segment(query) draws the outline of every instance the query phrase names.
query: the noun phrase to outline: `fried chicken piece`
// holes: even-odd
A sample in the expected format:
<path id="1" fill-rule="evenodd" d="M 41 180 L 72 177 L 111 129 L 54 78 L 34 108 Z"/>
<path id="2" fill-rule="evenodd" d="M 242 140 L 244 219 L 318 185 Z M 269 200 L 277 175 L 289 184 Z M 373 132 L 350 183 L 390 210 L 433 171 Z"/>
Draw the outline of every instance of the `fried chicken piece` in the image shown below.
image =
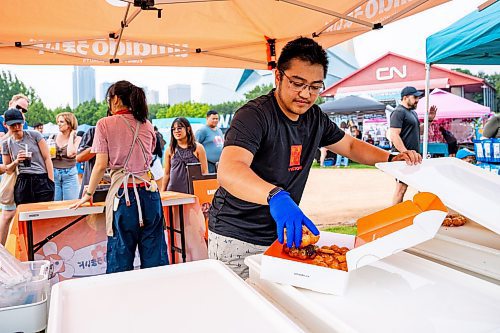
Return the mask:
<path id="1" fill-rule="evenodd" d="M 315 236 L 306 226 L 302 226 L 302 236 L 301 243 L 299 247 L 299 248 L 303 248 L 309 245 L 312 245 L 318 242 L 320 237 L 319 235 Z M 286 229 L 285 227 L 284 236 L 284 243 L 286 243 L 287 242 Z"/>

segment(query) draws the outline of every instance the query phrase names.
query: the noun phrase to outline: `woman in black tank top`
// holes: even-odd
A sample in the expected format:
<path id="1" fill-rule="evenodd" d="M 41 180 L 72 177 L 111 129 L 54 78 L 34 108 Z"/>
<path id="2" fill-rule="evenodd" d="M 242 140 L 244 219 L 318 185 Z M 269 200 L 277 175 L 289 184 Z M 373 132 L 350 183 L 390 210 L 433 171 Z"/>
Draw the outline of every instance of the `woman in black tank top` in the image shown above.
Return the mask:
<path id="1" fill-rule="evenodd" d="M 165 163 L 165 172 L 163 180 L 162 190 L 166 190 L 185 193 L 188 193 L 187 163 L 194 163 L 201 162 L 202 173 L 208 173 L 208 165 L 205 151 L 203 146 L 195 141 L 195 137 L 190 123 L 186 118 L 180 117 L 174 120 L 171 127 L 171 136 L 169 148 L 166 150 Z"/>

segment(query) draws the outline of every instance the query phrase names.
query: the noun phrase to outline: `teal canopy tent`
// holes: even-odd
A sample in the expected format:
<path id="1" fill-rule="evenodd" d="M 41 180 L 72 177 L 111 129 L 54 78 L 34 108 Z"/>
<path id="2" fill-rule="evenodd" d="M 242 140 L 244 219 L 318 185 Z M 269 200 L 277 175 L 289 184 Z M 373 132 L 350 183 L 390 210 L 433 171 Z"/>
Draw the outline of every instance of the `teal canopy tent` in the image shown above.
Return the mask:
<path id="1" fill-rule="evenodd" d="M 444 29 L 430 36 L 426 40 L 426 62 L 430 64 L 442 63 L 449 64 L 469 64 L 492 65 L 500 64 L 500 1 L 497 1 L 482 10 L 476 10 Z"/>
<path id="2" fill-rule="evenodd" d="M 427 153 L 428 130 L 429 90 L 430 69 L 431 65 L 436 63 L 447 64 L 492 65 L 500 64 L 500 0 L 494 1 L 490 0 L 476 10 L 444 29 L 430 36 L 426 40 L 426 113 L 424 119 L 424 141 L 423 156 L 426 157 Z"/>

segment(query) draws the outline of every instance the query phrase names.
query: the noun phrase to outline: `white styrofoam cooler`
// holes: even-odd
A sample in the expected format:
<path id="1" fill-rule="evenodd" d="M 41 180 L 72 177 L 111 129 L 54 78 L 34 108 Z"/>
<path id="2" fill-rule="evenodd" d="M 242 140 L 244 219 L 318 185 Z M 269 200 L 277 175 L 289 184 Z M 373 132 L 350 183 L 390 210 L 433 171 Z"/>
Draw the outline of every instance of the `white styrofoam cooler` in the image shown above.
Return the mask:
<path id="1" fill-rule="evenodd" d="M 272 282 L 261 278 L 262 255 L 256 255 L 246 258 L 245 262 L 249 267 L 250 276 L 248 282 L 271 301 L 278 305 L 290 318 L 300 324 L 309 332 L 346 332 L 373 333 L 402 332 L 411 333 L 432 332 L 436 333 L 495 332 L 500 331 L 500 286 L 404 252 L 401 252 L 349 273 L 349 283 L 344 295 L 340 296 L 321 293 L 284 284 Z"/>
<path id="2" fill-rule="evenodd" d="M 438 158 L 423 161 L 419 166 L 408 166 L 403 162 L 383 163 L 377 164 L 378 168 L 415 188 L 420 191 L 428 191 L 437 194 L 450 211 L 459 213 L 467 218 L 467 223 L 460 227 L 441 227 L 436 236 L 432 239 L 407 250 L 409 252 L 476 275 L 490 281 L 500 282 L 500 177 L 456 158 Z"/>
<path id="3" fill-rule="evenodd" d="M 48 279 L 50 274 L 51 266 L 50 262 L 46 260 L 23 262 L 22 264 L 28 266 L 34 275 L 34 281 L 28 283 L 24 283 L 7 290 L 0 288 L 3 296 L 10 294 L 15 305 L 4 307 L 0 307 L 0 333 L 21 332 L 38 332 L 44 330 L 47 326 L 47 302 L 50 284 Z"/>
<path id="4" fill-rule="evenodd" d="M 453 157 L 426 159 L 419 165 L 409 166 L 404 162 L 377 163 L 376 167 L 415 188 L 421 191 L 427 191 L 436 194 L 446 206 L 489 229 L 500 235 L 500 177 L 471 164 Z"/>
<path id="5" fill-rule="evenodd" d="M 201 332 L 303 332 L 300 328 L 219 261 L 211 260 L 203 260 L 182 264 L 152 268 L 64 281 L 55 285 L 52 290 L 48 329 L 48 333 L 111 332 Z"/>

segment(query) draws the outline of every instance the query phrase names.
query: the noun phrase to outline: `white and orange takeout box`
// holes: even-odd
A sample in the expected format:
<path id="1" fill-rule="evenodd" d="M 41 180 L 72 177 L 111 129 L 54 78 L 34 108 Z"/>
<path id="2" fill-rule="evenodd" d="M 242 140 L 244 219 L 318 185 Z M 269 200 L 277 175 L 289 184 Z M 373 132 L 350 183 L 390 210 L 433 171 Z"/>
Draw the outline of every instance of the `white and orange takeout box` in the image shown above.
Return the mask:
<path id="1" fill-rule="evenodd" d="M 342 295 L 346 289 L 350 274 L 357 269 L 433 238 L 439 229 L 447 213 L 447 208 L 436 195 L 426 192 L 422 192 L 415 195 L 412 201 L 406 201 L 362 218 L 357 221 L 358 236 L 354 236 L 327 232 L 322 232 L 317 246 L 331 245 L 344 246 L 350 249 L 345 256 L 349 272 L 318 266 L 311 264 L 312 260 L 302 260 L 290 257 L 284 253 L 282 244 L 276 241 L 267 249 L 262 258 L 261 273 L 261 278 L 271 281 L 295 286 L 329 294 Z"/>

